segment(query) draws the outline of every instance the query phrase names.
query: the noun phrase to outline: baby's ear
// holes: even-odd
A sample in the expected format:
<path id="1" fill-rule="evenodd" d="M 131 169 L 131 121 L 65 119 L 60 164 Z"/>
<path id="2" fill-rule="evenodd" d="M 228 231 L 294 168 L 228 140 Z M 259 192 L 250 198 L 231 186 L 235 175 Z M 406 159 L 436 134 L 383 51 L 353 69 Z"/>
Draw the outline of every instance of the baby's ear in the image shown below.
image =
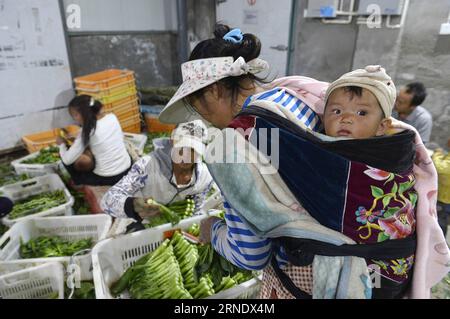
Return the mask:
<path id="1" fill-rule="evenodd" d="M 388 134 L 392 124 L 391 118 L 383 118 L 380 123 L 377 131 L 376 136 L 380 136 Z"/>

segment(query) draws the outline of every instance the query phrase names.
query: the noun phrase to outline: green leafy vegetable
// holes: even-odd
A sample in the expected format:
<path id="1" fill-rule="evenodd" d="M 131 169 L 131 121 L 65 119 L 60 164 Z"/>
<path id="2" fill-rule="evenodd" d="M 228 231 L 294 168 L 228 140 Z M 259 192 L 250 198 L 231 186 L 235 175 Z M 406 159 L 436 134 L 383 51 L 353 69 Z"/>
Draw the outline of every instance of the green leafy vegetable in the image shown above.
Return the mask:
<path id="1" fill-rule="evenodd" d="M 60 159 L 59 152 L 59 148 L 55 146 L 52 146 L 41 149 L 36 157 L 26 160 L 25 160 L 20 163 L 27 164 L 49 164 L 58 162 Z"/>
<path id="2" fill-rule="evenodd" d="M 167 205 L 163 205 L 159 203 L 154 200 L 149 200 L 147 204 L 159 206 L 161 214 L 150 218 L 148 218 L 149 223 L 145 227 L 149 228 L 157 226 L 168 223 L 172 223 L 173 225 L 178 224 L 180 220 L 190 217 L 193 215 L 195 208 L 195 203 L 193 199 L 187 198 L 188 199 L 178 201 Z"/>
<path id="3" fill-rule="evenodd" d="M 170 137 L 170 133 L 162 132 L 158 132 L 154 133 L 147 133 L 147 141 L 143 152 L 144 154 L 148 154 L 152 152 L 154 149 L 153 140 L 157 138 L 168 137 Z"/>
<path id="4" fill-rule="evenodd" d="M 178 230 L 173 235 L 171 240 L 167 239 L 153 252 L 143 256 L 118 279 L 111 287 L 112 294 L 116 296 L 128 289 L 132 298 L 145 299 L 171 298 L 176 299 L 199 299 L 208 297 L 220 291 L 228 289 L 236 285 L 253 278 L 253 273 L 239 269 L 231 264 L 216 253 L 210 244 L 200 245 L 190 243 Z"/>
<path id="5" fill-rule="evenodd" d="M 80 284 L 80 288 L 75 288 L 72 297 L 72 299 L 96 299 L 95 288 L 93 281 L 82 281 Z M 71 291 L 66 285 L 65 292 L 65 298 L 69 298 Z"/>
<path id="6" fill-rule="evenodd" d="M 56 236 L 52 237 L 46 237 L 42 236 L 42 237 L 35 238 L 30 240 L 26 243 L 23 243 L 22 238 L 20 245 L 20 254 L 22 258 L 36 258 L 59 257 L 70 256 L 82 250 L 92 248 L 93 242 L 91 238 L 72 241 L 65 240 L 61 238 Z"/>
<path id="7" fill-rule="evenodd" d="M 67 201 L 63 190 L 56 190 L 58 191 L 48 192 L 31 196 L 25 199 L 15 202 L 12 210 L 9 215 L 8 215 L 10 219 L 15 219 L 23 217 L 45 211 L 63 204 Z"/>

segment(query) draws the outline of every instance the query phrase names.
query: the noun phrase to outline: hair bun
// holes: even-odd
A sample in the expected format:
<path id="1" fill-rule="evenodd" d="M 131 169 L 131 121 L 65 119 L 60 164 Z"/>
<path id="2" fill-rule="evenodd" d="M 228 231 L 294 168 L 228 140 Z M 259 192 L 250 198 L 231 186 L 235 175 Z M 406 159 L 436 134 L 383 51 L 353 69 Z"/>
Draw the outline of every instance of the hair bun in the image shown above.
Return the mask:
<path id="1" fill-rule="evenodd" d="M 215 38 L 219 39 L 223 39 L 223 37 L 232 29 L 228 26 L 223 24 L 216 24 L 215 27 L 214 34 Z"/>
<path id="2" fill-rule="evenodd" d="M 219 23 L 215 25 L 214 38 L 205 40 L 198 43 L 191 53 L 189 59 L 190 60 L 202 59 L 214 57 L 219 57 L 232 56 L 235 60 L 242 56 L 247 62 L 259 57 L 261 50 L 261 42 L 255 35 L 248 33 L 242 35 L 242 41 L 239 43 L 235 43 L 222 39 L 226 34 L 232 30 L 229 26 Z"/>
<path id="3" fill-rule="evenodd" d="M 246 61 L 250 61 L 254 59 L 259 57 L 261 50 L 261 43 L 259 39 L 254 35 L 249 33 L 245 33 L 247 34 L 243 34 L 243 38 L 242 42 L 239 46 L 235 53 L 236 58 L 237 57 L 242 56 Z"/>

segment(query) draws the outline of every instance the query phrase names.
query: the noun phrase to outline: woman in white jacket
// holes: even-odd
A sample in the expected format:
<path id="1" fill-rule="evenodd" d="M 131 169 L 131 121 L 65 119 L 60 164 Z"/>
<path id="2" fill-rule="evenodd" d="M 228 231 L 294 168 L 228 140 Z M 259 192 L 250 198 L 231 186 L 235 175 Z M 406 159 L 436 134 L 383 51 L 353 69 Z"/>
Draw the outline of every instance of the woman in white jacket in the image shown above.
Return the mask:
<path id="1" fill-rule="evenodd" d="M 106 114 L 102 113 L 102 104 L 91 96 L 85 95 L 80 95 L 71 100 L 69 104 L 69 112 L 76 123 L 82 127 L 81 133 L 76 138 L 73 144 L 68 148 L 63 139 L 59 137 L 56 142 L 59 146 L 61 159 L 75 184 L 94 185 L 113 185 L 126 175 L 131 165 L 131 158 L 127 151 L 124 141 L 124 136 L 119 122 L 117 118 L 114 114 Z"/>
<path id="2" fill-rule="evenodd" d="M 155 206 L 147 204 L 147 200 L 151 198 L 164 205 L 184 199 L 189 196 L 194 198 L 196 210 L 201 207 L 208 193 L 213 186 L 213 180 L 206 166 L 202 161 L 205 150 L 205 143 L 207 135 L 206 126 L 199 120 L 195 121 L 181 124 L 174 131 L 170 139 L 164 139 L 161 146 L 148 155 L 143 157 L 134 164 L 129 173 L 106 193 L 102 200 L 101 205 L 104 212 L 117 218 L 132 218 L 139 222 L 146 218 L 157 214 L 158 210 Z"/>

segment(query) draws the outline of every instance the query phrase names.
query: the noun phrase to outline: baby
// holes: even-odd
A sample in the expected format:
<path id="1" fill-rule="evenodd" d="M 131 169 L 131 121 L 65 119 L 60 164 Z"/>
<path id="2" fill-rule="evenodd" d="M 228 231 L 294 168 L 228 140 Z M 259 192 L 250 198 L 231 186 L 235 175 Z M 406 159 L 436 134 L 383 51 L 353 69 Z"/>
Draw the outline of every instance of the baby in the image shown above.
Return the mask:
<path id="1" fill-rule="evenodd" d="M 323 121 L 326 135 L 334 137 L 343 137 L 359 139 L 381 136 L 385 134 L 391 123 L 390 119 L 396 96 L 396 89 L 394 84 L 383 68 L 378 66 L 368 66 L 364 69 L 359 69 L 345 74 L 331 84 L 327 90 L 325 99 L 326 103 L 323 117 Z"/>

